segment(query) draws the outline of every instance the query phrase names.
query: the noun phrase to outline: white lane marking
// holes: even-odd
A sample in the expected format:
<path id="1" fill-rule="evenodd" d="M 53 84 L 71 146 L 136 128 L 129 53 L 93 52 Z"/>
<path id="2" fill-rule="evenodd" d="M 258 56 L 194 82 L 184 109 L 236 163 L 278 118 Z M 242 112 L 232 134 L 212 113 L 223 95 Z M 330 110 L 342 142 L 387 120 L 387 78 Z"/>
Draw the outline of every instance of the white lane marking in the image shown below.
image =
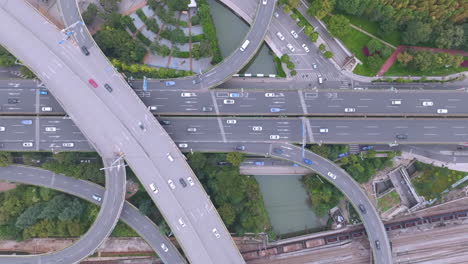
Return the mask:
<path id="1" fill-rule="evenodd" d="M 217 102 L 215 96 L 214 91 L 210 91 L 210 92 L 212 99 L 213 105 L 215 109 L 216 114 L 219 115 L 219 110 Z"/>
<path id="2" fill-rule="evenodd" d="M 227 142 L 225 132 L 224 130 L 222 118 L 218 117 L 217 119 L 220 130 L 221 135 L 223 140 L 223 142 Z"/>
<path id="3" fill-rule="evenodd" d="M 436 136 L 438 134 L 424 134 L 424 136 Z"/>
<path id="4" fill-rule="evenodd" d="M 424 128 L 430 128 L 428 129 L 433 128 L 438 128 L 434 126 L 424 126 Z"/>
<path id="5" fill-rule="evenodd" d="M 394 127 L 397 128 L 409 128 L 406 126 L 396 126 L 398 127 Z"/>
<path id="6" fill-rule="evenodd" d="M 453 127 L 451 128 L 460 129 L 464 129 L 466 127 Z"/>
<path id="7" fill-rule="evenodd" d="M 305 103 L 304 97 L 303 96 L 302 91 L 298 90 L 298 93 L 302 108 L 304 114 L 308 114 L 307 107 Z"/>

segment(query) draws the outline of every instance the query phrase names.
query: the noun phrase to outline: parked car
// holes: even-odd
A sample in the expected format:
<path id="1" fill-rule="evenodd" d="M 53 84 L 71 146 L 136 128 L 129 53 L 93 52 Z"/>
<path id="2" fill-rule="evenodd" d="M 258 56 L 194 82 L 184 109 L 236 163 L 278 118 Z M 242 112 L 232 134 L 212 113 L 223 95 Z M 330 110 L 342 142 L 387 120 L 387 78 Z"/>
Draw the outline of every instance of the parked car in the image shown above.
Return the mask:
<path id="1" fill-rule="evenodd" d="M 279 39 L 283 41 L 285 38 L 281 33 L 282 32 L 277 32 L 276 34 Z"/>
<path id="2" fill-rule="evenodd" d="M 305 53 L 309 53 L 310 50 L 309 49 L 306 45 L 307 44 L 302 44 L 302 48 L 307 52 Z"/>
<path id="3" fill-rule="evenodd" d="M 293 30 L 290 32 L 292 36 L 296 39 L 298 38 L 298 34 Z"/>
<path id="4" fill-rule="evenodd" d="M 295 51 L 295 48 L 289 43 L 288 42 L 287 46 L 290 51 L 293 52 Z"/>

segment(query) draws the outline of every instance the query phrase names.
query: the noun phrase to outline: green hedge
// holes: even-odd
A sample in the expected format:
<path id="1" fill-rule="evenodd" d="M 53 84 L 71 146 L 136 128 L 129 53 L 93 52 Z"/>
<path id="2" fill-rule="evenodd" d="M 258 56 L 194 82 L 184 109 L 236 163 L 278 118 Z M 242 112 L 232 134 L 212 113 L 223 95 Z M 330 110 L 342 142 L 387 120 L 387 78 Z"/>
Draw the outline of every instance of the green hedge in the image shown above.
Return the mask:
<path id="1" fill-rule="evenodd" d="M 143 11 L 140 9 L 139 8 L 136 12 L 137 16 L 145 23 L 146 23 L 147 18 Z"/>
<path id="2" fill-rule="evenodd" d="M 147 46 L 150 46 L 151 45 L 151 41 L 147 38 L 140 32 L 138 32 L 136 36 L 141 42 Z"/>
<path id="3" fill-rule="evenodd" d="M 198 2 L 199 6 L 198 15 L 200 19 L 203 31 L 210 43 L 210 45 L 213 50 L 213 57 L 210 64 L 214 65 L 222 61 L 223 58 L 219 49 L 218 41 L 216 35 L 216 31 L 210 12 L 209 6 L 205 0 L 199 0 Z"/>
<path id="4" fill-rule="evenodd" d="M 127 64 L 123 63 L 116 59 L 112 59 L 112 64 L 120 71 L 124 72 L 127 76 L 131 76 L 134 78 L 143 78 L 144 75 L 148 78 L 162 79 L 173 78 L 188 76 L 192 75 L 194 73 L 189 71 L 177 70 L 165 68 L 156 68 L 150 67 L 146 65 L 140 64 Z"/>
<path id="5" fill-rule="evenodd" d="M 155 19 L 153 18 L 149 19 L 148 18 L 145 22 L 145 24 L 148 30 L 149 30 L 155 33 L 156 34 L 158 34 L 159 30 L 159 27 Z"/>
<path id="6" fill-rule="evenodd" d="M 172 57 L 183 58 L 189 58 L 190 54 L 188 51 L 175 51 L 173 50 L 171 54 Z"/>
<path id="7" fill-rule="evenodd" d="M 179 21 L 179 26 L 182 27 L 188 27 L 188 23 L 185 21 L 183 21 L 179 20 L 178 23 Z"/>
<path id="8" fill-rule="evenodd" d="M 201 34 L 197 35 L 193 35 L 191 36 L 192 42 L 192 43 L 195 42 L 201 42 L 204 38 L 205 40 L 205 34 Z"/>

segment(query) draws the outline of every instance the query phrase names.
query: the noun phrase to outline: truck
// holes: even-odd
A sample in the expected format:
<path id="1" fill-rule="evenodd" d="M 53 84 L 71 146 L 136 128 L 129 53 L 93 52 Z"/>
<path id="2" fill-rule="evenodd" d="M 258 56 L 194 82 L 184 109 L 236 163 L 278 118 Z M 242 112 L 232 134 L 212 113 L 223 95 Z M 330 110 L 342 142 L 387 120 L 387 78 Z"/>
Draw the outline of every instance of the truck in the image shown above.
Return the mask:
<path id="1" fill-rule="evenodd" d="M 240 48 L 241 51 L 244 51 L 246 49 L 250 42 L 249 40 L 245 40 L 241 47 Z"/>

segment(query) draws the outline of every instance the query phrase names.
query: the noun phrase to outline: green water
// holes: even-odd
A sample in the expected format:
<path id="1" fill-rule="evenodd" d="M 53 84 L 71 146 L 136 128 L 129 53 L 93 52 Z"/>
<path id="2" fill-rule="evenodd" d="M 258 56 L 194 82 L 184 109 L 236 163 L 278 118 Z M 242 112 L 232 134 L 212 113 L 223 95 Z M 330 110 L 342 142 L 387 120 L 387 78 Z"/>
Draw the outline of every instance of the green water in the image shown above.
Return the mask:
<path id="1" fill-rule="evenodd" d="M 278 234 L 283 234 L 301 231 L 308 229 L 320 228 L 326 225 L 326 218 L 320 218 L 315 215 L 309 203 L 307 194 L 300 181 L 301 176 L 296 175 L 292 176 L 274 175 L 254 176 L 259 184 L 264 200 L 267 211 L 274 231 Z"/>
<path id="2" fill-rule="evenodd" d="M 206 0 L 210 6 L 211 14 L 216 28 L 217 36 L 221 53 L 224 58 L 228 57 L 235 49 L 239 47 L 249 29 L 249 25 L 244 22 L 241 18 L 237 16 L 228 8 L 216 0 Z M 268 74 L 276 74 L 276 71 L 272 56 L 269 52 L 269 49 L 266 44 L 263 44 L 254 60 L 245 71 L 245 73 L 250 73 L 255 74 L 259 73 Z"/>

